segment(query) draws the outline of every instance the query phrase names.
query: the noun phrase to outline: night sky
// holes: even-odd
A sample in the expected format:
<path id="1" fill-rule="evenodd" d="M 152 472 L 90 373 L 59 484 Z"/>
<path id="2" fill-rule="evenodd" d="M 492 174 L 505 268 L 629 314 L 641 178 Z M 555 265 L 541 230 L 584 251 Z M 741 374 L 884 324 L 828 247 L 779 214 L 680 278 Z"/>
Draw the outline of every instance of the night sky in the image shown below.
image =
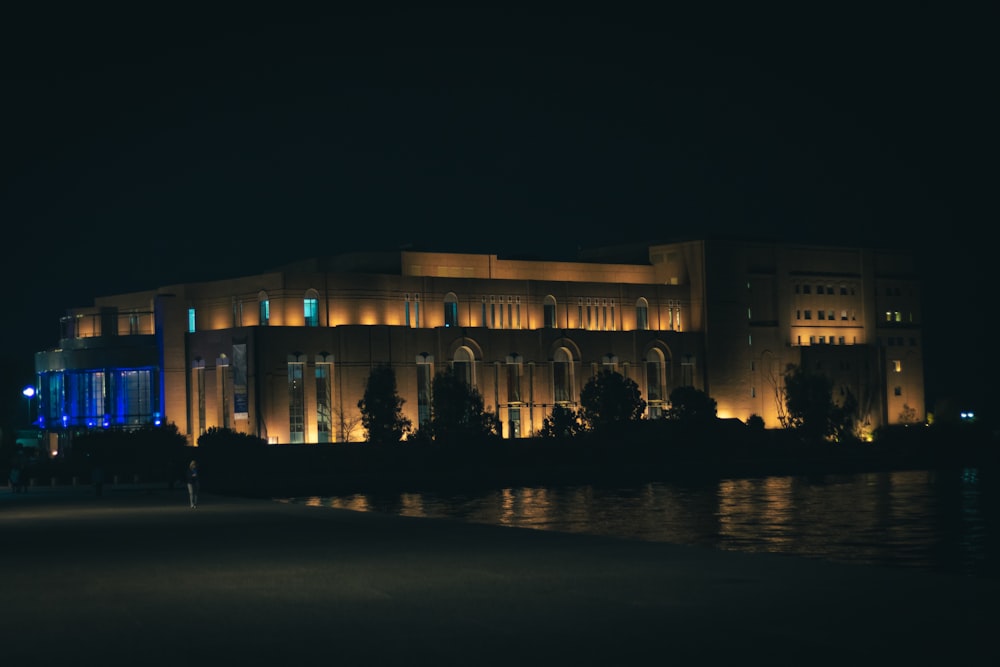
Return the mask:
<path id="1" fill-rule="evenodd" d="M 32 353 L 57 344 L 59 315 L 100 295 L 266 270 L 292 259 L 353 250 L 411 247 L 570 259 L 579 248 L 652 239 L 717 236 L 912 248 L 925 274 L 925 349 L 929 398 L 960 396 L 985 409 L 997 400 L 995 353 L 969 354 L 985 341 L 995 291 L 984 270 L 993 259 L 982 236 L 996 225 L 996 50 L 990 15 L 962 12 L 957 5 L 916 3 L 887 10 L 836 5 L 807 11 L 794 4 L 677 12 L 621 9 L 576 13 L 491 9 L 285 10 L 150 9 L 6 10 L 0 21 L 0 196 L 5 294 L 1 387 L 5 417 L 24 405 L 18 389 L 32 379 Z"/>

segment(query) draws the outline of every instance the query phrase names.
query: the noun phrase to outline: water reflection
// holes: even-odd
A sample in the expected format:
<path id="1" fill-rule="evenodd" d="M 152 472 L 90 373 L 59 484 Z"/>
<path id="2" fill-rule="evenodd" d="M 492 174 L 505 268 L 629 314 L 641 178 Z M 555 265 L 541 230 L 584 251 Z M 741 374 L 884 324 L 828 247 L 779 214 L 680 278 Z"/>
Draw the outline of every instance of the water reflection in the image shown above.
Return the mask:
<path id="1" fill-rule="evenodd" d="M 774 477 L 724 480 L 700 484 L 653 483 L 625 488 L 593 486 L 508 488 L 477 494 L 435 494 L 431 493 L 375 494 L 285 499 L 290 502 L 352 510 L 390 513 L 414 517 L 440 517 L 504 526 L 612 536 L 638 540 L 689 544 L 736 551 L 785 553 L 843 562 L 892 566 L 993 577 L 997 571 L 997 492 L 989 486 L 997 484 L 978 468 L 955 471 L 914 471 L 802 477 Z"/>

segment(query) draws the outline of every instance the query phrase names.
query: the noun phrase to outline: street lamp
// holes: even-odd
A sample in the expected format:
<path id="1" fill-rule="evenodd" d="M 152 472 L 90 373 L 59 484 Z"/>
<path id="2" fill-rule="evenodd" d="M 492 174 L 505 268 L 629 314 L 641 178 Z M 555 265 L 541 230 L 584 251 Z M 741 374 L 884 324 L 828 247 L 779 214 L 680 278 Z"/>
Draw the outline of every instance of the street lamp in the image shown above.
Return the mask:
<path id="1" fill-rule="evenodd" d="M 31 405 L 32 400 L 36 394 L 36 389 L 30 385 L 23 388 L 22 393 L 26 398 L 28 402 L 28 413 L 29 425 L 33 424 L 32 416 Z"/>

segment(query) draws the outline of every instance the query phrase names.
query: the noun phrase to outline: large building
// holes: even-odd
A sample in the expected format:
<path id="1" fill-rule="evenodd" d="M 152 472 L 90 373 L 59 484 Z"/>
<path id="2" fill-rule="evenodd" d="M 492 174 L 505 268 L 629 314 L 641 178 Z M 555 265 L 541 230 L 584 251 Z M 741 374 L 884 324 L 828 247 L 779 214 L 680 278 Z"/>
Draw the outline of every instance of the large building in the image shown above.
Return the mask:
<path id="1" fill-rule="evenodd" d="M 364 439 L 358 407 L 371 368 L 386 363 L 394 369 L 404 411 L 416 426 L 429 418 L 431 380 L 437 370 L 452 366 L 479 390 L 487 408 L 499 417 L 505 439 L 535 435 L 555 405 L 577 406 L 583 384 L 600 369 L 613 369 L 636 381 L 648 405 L 646 418 L 662 417 L 672 388 L 693 385 L 717 400 L 719 417 L 744 419 L 758 414 L 769 428 L 781 425 L 783 373 L 789 363 L 826 374 L 834 381 L 835 401 L 849 391 L 858 399 L 864 427 L 925 420 L 919 283 L 911 254 L 899 251 L 718 240 L 699 240 L 591 250 L 573 262 L 506 259 L 493 255 L 406 251 L 350 254 L 306 261 L 267 273 L 98 298 L 91 307 L 71 309 L 63 319 L 59 347 L 36 354 L 39 422 L 54 447 L 65 448 L 80 429 L 134 427 L 171 422 L 193 442 L 211 426 L 254 434 L 273 444 L 338 442 Z"/>

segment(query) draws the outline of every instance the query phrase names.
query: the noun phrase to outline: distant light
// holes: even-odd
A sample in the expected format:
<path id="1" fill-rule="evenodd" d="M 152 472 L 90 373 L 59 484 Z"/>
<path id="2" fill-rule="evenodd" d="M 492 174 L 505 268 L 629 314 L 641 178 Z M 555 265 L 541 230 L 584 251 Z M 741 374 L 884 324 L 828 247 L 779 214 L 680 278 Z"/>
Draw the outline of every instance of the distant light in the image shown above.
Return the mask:
<path id="1" fill-rule="evenodd" d="M 974 420 L 975 416 L 974 412 L 970 411 L 964 411 L 960 413 L 960 418 L 963 420 Z"/>
<path id="2" fill-rule="evenodd" d="M 22 394 L 27 398 L 31 399 L 35 396 L 36 392 L 34 387 L 29 385 L 22 390 Z"/>

